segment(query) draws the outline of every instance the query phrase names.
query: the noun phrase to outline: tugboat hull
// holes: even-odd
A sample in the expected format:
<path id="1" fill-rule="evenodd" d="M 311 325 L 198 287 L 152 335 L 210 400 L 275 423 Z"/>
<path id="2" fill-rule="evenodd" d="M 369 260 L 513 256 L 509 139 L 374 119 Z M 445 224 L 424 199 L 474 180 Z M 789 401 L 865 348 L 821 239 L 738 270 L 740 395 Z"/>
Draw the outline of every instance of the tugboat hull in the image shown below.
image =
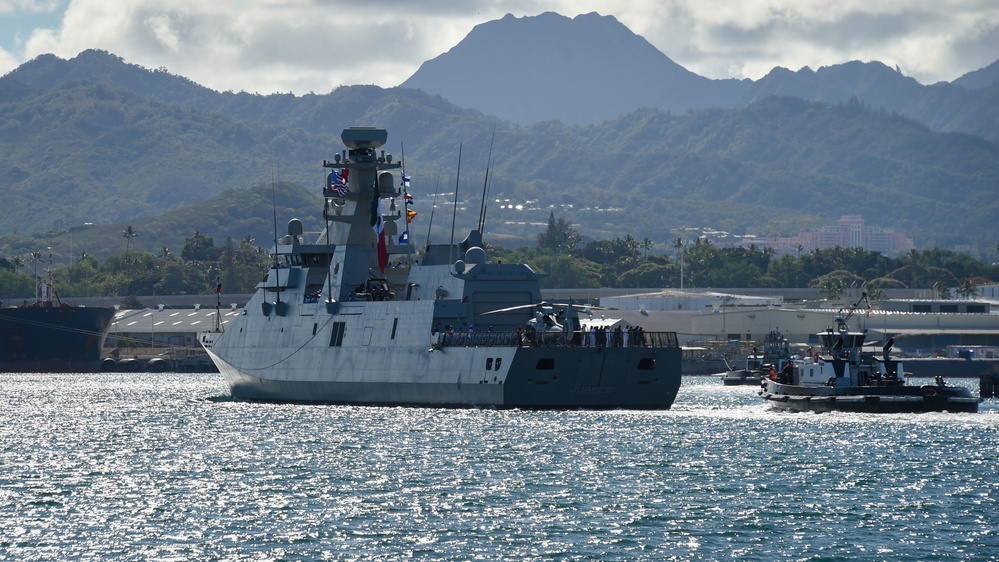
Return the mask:
<path id="1" fill-rule="evenodd" d="M 883 387 L 826 387 L 804 388 L 767 381 L 759 394 L 773 407 L 781 410 L 805 412 L 830 412 L 835 411 L 873 413 L 892 413 L 953 412 L 977 412 L 979 400 L 963 387 L 915 386 Z"/>
<path id="2" fill-rule="evenodd" d="M 881 413 L 916 413 L 936 411 L 959 412 L 977 412 L 979 399 L 966 388 L 946 385 L 943 376 L 937 376 L 935 385 L 911 386 L 906 384 L 906 375 L 901 361 L 892 358 L 890 352 L 893 346 L 893 339 L 889 339 L 882 348 L 882 356 L 878 358 L 864 351 L 866 331 L 853 331 L 848 328 L 847 322 L 860 305 L 859 300 L 845 318 L 836 318 L 836 329 L 830 328 L 816 335 L 826 355 L 816 354 L 787 363 L 779 372 L 774 371 L 762 384 L 760 395 L 775 408 L 784 410 L 821 412 L 834 411 Z M 861 300 L 868 299 L 865 291 Z"/>

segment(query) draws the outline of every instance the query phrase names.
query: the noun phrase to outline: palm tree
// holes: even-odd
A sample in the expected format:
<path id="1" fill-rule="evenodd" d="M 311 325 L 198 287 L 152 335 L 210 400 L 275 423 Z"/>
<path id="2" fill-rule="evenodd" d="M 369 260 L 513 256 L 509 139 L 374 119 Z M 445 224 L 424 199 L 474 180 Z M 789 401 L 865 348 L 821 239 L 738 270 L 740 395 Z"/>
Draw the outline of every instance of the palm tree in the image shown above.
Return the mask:
<path id="1" fill-rule="evenodd" d="M 971 300 L 973 296 L 977 295 L 978 290 L 977 285 L 971 278 L 965 278 L 960 281 L 957 291 L 960 296 L 968 300 Z"/>
<path id="2" fill-rule="evenodd" d="M 123 230 L 123 235 L 126 239 L 126 260 L 128 253 L 131 239 L 137 236 L 137 232 L 132 225 L 128 225 L 124 231 Z"/>
<path id="3" fill-rule="evenodd" d="M 938 298 L 942 300 L 950 300 L 952 297 L 952 293 L 950 289 L 946 283 L 940 283 L 937 286 L 937 290 Z"/>
<path id="4" fill-rule="evenodd" d="M 680 289 L 683 290 L 683 276 L 684 272 L 683 251 L 684 242 L 681 237 L 677 237 L 673 242 L 674 247 L 676 248 L 680 264 Z"/>

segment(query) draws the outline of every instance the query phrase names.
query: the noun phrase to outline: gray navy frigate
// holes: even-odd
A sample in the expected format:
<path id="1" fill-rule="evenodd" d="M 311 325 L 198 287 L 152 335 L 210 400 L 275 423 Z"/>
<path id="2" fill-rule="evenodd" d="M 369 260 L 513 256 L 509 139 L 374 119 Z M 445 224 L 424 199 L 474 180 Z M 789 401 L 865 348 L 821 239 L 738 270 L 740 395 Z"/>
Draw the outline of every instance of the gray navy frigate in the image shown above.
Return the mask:
<path id="1" fill-rule="evenodd" d="M 417 255 L 408 243 L 396 243 L 399 227 L 408 217 L 395 205 L 409 199 L 402 164 L 380 149 L 388 139 L 385 129 L 352 126 L 341 133 L 345 149 L 323 164 L 329 174 L 324 190 L 324 231 L 307 240 L 299 220 L 289 220 L 287 234 L 274 245 L 274 263 L 241 314 L 226 325 L 198 334 L 201 342 L 227 382 L 235 399 L 259 401 L 383 405 L 519 408 L 616 408 L 667 409 L 673 403 L 681 381 L 681 352 L 675 332 L 632 332 L 598 339 L 590 337 L 585 310 L 578 305 L 545 303 L 538 283 L 543 277 L 524 264 L 489 263 L 478 230 L 472 230 L 462 242 L 427 246 Z"/>

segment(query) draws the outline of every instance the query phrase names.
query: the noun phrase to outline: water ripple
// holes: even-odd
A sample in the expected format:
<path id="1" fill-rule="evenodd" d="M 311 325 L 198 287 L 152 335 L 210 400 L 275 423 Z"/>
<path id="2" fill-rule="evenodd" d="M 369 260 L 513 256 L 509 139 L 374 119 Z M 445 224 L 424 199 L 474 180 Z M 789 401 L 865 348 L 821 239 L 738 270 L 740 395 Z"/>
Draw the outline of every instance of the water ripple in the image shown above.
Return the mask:
<path id="1" fill-rule="evenodd" d="M 541 412 L 277 405 L 232 402 L 218 375 L 126 374 L 50 375 L 0 374 L 0 559 L 243 560 L 393 560 L 401 558 L 491 560 L 995 560 L 999 547 L 999 495 L 993 479 L 999 448 L 999 407 L 987 401 L 979 414 L 860 415 L 852 414 L 787 414 L 770 411 L 749 387 L 724 387 L 715 379 L 686 379 L 674 408 L 667 412 Z"/>

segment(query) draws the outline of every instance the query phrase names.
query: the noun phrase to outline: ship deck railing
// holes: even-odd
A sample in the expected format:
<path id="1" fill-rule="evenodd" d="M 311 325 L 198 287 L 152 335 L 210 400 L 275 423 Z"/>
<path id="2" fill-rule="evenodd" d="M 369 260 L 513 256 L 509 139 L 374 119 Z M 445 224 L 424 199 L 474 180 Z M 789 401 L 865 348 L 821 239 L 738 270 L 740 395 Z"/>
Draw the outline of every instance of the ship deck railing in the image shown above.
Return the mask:
<path id="1" fill-rule="evenodd" d="M 571 334 L 539 338 L 513 332 L 440 332 L 436 334 L 435 348 L 458 347 L 599 347 L 680 348 L 676 332 L 645 332 L 630 335 L 626 342 L 623 337 L 612 337 L 610 343 L 604 338 L 597 338 L 591 346 L 588 332 L 576 332 Z"/>

